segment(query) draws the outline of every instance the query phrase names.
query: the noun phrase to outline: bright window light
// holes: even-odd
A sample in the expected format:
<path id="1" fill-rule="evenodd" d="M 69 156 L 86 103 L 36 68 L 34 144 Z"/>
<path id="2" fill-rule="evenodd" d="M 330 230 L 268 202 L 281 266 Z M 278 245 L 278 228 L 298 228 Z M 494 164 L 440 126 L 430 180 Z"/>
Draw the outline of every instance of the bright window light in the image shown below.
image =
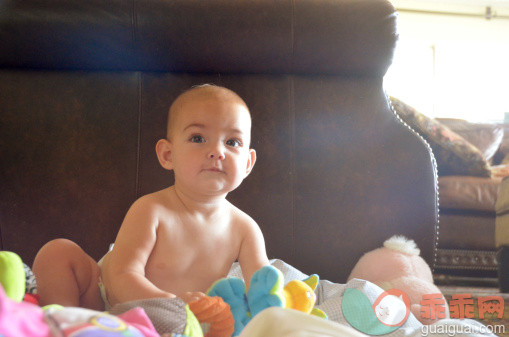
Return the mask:
<path id="1" fill-rule="evenodd" d="M 507 112 L 506 123 L 509 117 L 509 19 L 488 20 L 481 18 L 472 18 L 438 15 L 407 13 L 399 13 L 398 28 L 400 37 L 396 50 L 393 63 L 384 80 L 384 86 L 387 93 L 413 106 L 418 110 L 431 117 L 461 118 L 474 122 L 502 122 Z"/>

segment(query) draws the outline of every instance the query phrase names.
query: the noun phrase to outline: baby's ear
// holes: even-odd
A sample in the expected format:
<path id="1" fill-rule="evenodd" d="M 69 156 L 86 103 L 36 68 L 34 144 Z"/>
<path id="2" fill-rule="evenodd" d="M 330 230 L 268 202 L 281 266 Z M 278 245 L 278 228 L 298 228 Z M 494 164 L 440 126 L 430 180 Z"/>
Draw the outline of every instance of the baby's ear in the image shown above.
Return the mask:
<path id="1" fill-rule="evenodd" d="M 246 177 L 249 175 L 256 161 L 256 151 L 253 149 L 249 149 L 247 166 L 246 169 Z"/>
<path id="2" fill-rule="evenodd" d="M 172 150 L 172 143 L 169 141 L 165 139 L 161 139 L 157 142 L 156 147 L 156 151 L 159 162 L 163 168 L 167 170 L 171 170 L 173 169 L 173 165 L 171 156 Z"/>

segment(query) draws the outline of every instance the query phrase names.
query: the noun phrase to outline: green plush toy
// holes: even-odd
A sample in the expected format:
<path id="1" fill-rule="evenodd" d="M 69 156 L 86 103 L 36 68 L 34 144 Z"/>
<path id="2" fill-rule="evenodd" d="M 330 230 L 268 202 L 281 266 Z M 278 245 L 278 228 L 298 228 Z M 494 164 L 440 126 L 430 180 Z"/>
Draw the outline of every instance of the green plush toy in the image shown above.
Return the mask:
<path id="1" fill-rule="evenodd" d="M 0 251 L 0 283 L 4 289 L 7 296 L 13 300 L 18 302 L 22 301 L 25 295 L 25 272 L 23 263 L 20 257 L 15 253 L 7 251 Z"/>

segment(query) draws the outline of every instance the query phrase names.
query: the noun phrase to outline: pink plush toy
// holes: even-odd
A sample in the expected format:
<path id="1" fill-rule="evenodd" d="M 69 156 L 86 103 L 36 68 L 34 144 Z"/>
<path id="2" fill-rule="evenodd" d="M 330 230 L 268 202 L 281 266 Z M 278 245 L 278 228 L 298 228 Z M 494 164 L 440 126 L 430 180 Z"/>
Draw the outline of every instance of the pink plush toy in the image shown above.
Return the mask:
<path id="1" fill-rule="evenodd" d="M 0 337 L 51 337 L 62 336 L 85 337 L 89 336 L 116 337 L 126 336 L 139 337 L 159 337 L 150 320 L 142 308 L 134 308 L 118 316 L 113 316 L 106 313 L 80 308 L 73 308 L 69 307 L 45 311 L 38 306 L 27 302 L 17 302 L 8 297 L 0 284 Z"/>
<path id="2" fill-rule="evenodd" d="M 423 295 L 440 294 L 444 304 L 443 314 L 445 314 L 445 318 L 449 318 L 449 312 L 447 304 L 441 292 L 433 282 L 433 276 L 430 268 L 424 260 L 419 256 L 420 252 L 413 240 L 409 240 L 401 236 L 394 236 L 384 242 L 384 246 L 369 252 L 362 256 L 352 271 L 348 279 L 349 280 L 354 278 L 367 280 L 379 286 L 384 290 L 393 289 L 399 289 L 406 293 L 409 297 L 411 306 L 410 310 L 419 321 L 424 324 L 430 324 L 438 320 L 439 318 L 432 319 L 423 317 L 421 310 L 421 302 L 423 299 Z"/>

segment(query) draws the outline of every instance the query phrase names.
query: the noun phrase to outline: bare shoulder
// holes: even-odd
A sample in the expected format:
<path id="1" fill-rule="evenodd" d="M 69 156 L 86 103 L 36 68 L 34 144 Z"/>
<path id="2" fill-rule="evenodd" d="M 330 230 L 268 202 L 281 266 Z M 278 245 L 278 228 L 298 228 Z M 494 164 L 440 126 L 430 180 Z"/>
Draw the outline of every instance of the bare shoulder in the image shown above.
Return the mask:
<path id="1" fill-rule="evenodd" d="M 125 247 L 140 247 L 144 248 L 146 252 L 149 252 L 156 240 L 156 232 L 160 224 L 162 219 L 171 217 L 171 212 L 167 210 L 166 204 L 169 204 L 165 200 L 168 189 L 145 195 L 136 200 L 129 209 L 122 223 L 115 242 L 115 246 L 122 246 L 123 243 Z"/>
<path id="2" fill-rule="evenodd" d="M 168 216 L 172 212 L 173 204 L 171 200 L 171 191 L 169 188 L 148 194 L 141 197 L 134 202 L 128 212 L 132 215 L 137 215 L 142 216 L 146 218 L 152 218 L 152 220 L 156 220 L 163 216 Z"/>
<path id="3" fill-rule="evenodd" d="M 252 232 L 254 231 L 258 232 L 260 230 L 258 225 L 256 221 L 250 216 L 246 213 L 237 207 L 230 203 L 231 217 L 232 221 L 232 225 L 239 229 L 239 230 Z"/>
<path id="4" fill-rule="evenodd" d="M 172 192 L 171 188 L 167 188 L 162 190 L 145 195 L 141 197 L 134 202 L 133 206 L 154 210 L 161 207 L 166 208 L 171 207 L 172 203 L 171 202 L 171 196 Z"/>

